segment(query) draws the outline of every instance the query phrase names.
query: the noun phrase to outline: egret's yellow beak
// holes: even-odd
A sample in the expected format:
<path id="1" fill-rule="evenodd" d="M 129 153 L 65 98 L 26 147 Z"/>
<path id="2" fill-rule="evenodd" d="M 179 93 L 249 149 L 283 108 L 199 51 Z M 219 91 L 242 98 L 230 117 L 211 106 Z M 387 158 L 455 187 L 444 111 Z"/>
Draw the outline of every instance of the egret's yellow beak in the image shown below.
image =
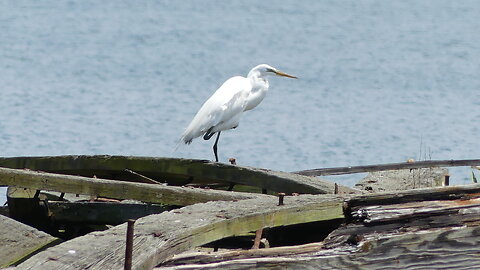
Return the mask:
<path id="1" fill-rule="evenodd" d="M 298 79 L 296 76 L 290 75 L 286 73 L 279 71 L 275 71 L 274 69 L 274 73 L 279 76 L 283 76 L 285 77 Z"/>

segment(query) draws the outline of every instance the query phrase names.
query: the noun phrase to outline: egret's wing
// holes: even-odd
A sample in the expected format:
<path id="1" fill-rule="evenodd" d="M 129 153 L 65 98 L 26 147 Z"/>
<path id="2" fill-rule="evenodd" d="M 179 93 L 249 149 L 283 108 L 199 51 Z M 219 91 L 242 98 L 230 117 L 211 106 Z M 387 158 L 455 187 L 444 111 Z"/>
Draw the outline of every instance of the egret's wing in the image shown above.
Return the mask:
<path id="1" fill-rule="evenodd" d="M 213 132 L 229 129 L 238 125 L 239 116 L 243 111 L 246 105 L 246 101 L 251 88 L 251 84 L 247 78 L 237 76 L 229 79 L 204 103 L 191 122 L 183 134 L 182 139 L 185 143 L 190 143 L 191 140 L 204 134 L 211 128 Z M 216 126 L 223 128 L 219 130 L 214 128 Z M 235 121 L 230 121 L 232 119 Z"/>

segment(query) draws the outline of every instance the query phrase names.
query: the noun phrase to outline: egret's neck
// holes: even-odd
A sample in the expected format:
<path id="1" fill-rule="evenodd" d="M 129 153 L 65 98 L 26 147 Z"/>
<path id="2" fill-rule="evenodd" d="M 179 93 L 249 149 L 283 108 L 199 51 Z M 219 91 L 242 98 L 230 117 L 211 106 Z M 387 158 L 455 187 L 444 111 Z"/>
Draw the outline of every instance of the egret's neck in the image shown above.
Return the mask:
<path id="1" fill-rule="evenodd" d="M 258 91 L 262 92 L 266 92 L 267 91 L 269 87 L 269 83 L 266 77 L 267 76 L 263 76 L 258 72 L 252 72 L 248 74 L 248 78 L 250 79 L 252 86 L 252 91 L 253 93 Z"/>
<path id="2" fill-rule="evenodd" d="M 267 92 L 269 87 L 269 83 L 265 76 L 261 76 L 257 73 L 258 74 L 249 74 L 248 77 L 250 80 L 252 87 L 251 91 L 250 91 L 246 106 L 245 111 L 250 110 L 256 107 L 264 98 Z"/>

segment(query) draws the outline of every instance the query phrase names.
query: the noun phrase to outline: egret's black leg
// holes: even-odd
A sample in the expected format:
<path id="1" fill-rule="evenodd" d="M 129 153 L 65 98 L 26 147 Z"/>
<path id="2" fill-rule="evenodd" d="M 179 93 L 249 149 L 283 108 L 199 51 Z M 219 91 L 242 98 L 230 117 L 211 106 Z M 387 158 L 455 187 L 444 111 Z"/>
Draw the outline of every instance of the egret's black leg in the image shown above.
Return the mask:
<path id="1" fill-rule="evenodd" d="M 203 139 L 205 140 L 209 140 L 215 133 L 216 132 L 212 133 L 211 134 L 211 130 L 214 128 L 211 128 L 204 134 Z"/>
<path id="2" fill-rule="evenodd" d="M 219 131 L 216 138 L 215 142 L 213 146 L 213 150 L 215 155 L 216 161 L 216 162 L 220 161 L 218 159 L 217 149 L 217 146 L 220 135 L 221 132 Z"/>

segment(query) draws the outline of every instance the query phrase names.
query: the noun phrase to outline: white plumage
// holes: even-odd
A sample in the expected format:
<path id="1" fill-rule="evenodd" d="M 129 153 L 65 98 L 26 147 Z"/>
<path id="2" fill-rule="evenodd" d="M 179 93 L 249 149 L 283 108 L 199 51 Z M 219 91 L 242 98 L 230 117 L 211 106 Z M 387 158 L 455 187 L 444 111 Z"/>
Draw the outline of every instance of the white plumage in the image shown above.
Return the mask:
<path id="1" fill-rule="evenodd" d="M 297 78 L 282 72 L 266 64 L 262 64 L 255 67 L 248 73 L 247 77 L 236 76 L 229 79 L 204 103 L 184 132 L 180 140 L 186 144 L 190 144 L 194 138 L 204 135 L 205 140 L 209 139 L 217 132 L 217 137 L 214 146 L 214 153 L 218 163 L 217 147 L 218 139 L 221 131 L 236 128 L 239 124 L 243 112 L 253 109 L 264 99 L 269 87 L 267 76 L 272 75 L 283 76 L 293 78 Z"/>

